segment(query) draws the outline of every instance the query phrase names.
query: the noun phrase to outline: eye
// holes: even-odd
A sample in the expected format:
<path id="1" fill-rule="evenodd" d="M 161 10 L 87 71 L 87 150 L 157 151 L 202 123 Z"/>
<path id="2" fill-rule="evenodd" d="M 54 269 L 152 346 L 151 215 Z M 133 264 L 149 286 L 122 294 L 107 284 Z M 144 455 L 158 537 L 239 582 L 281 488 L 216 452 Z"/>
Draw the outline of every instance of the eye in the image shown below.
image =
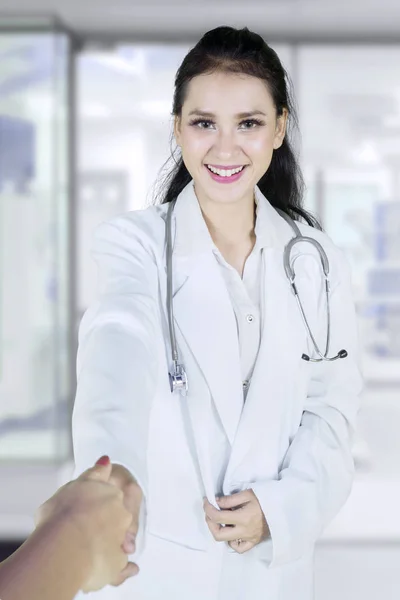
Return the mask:
<path id="1" fill-rule="evenodd" d="M 243 121 L 242 120 L 241 124 L 250 124 L 250 127 L 246 127 L 243 129 L 253 129 L 264 124 L 263 122 L 257 119 L 248 119 Z"/>
<path id="2" fill-rule="evenodd" d="M 199 126 L 200 124 L 204 125 L 203 124 L 209 125 L 214 123 L 210 120 L 206 119 L 196 119 L 190 122 L 191 127 L 192 126 Z M 208 127 L 198 127 L 201 129 L 208 129 Z"/>

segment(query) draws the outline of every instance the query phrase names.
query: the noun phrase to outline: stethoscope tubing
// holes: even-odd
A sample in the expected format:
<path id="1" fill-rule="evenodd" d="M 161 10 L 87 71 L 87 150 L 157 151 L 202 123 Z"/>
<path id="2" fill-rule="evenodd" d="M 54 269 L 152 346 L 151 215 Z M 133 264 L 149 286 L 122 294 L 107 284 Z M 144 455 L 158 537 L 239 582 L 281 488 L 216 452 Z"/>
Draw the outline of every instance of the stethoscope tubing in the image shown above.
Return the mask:
<path id="1" fill-rule="evenodd" d="M 319 242 L 313 238 L 303 235 L 295 222 L 283 210 L 275 209 L 284 218 L 295 234 L 284 248 L 283 257 L 283 266 L 295 297 L 305 327 L 318 358 L 312 358 L 304 353 L 301 358 L 308 362 L 331 362 L 349 356 L 346 350 L 340 350 L 336 356 L 328 357 L 331 333 L 330 289 L 329 272 L 329 261 L 325 251 Z M 291 262 L 291 255 L 293 247 L 299 243 L 311 243 L 316 249 L 319 256 L 325 282 L 325 288 L 327 323 L 327 332 L 325 352 L 322 353 L 310 328 L 295 282 L 296 274 L 293 266 L 295 261 Z M 175 329 L 174 325 L 172 277 L 172 214 L 176 201 L 176 199 L 169 204 L 166 220 L 166 255 L 167 277 L 167 309 L 173 367 L 169 375 L 171 392 L 178 390 L 185 396 L 188 390 L 188 380 L 183 364 L 179 364 L 179 356 L 177 348 Z"/>

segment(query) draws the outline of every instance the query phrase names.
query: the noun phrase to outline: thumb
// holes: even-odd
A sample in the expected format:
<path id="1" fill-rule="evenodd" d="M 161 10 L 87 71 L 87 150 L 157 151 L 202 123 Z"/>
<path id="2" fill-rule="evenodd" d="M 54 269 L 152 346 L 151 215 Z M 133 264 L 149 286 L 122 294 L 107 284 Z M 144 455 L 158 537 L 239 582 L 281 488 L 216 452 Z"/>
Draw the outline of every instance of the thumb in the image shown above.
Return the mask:
<path id="1" fill-rule="evenodd" d="M 112 471 L 112 465 L 108 456 L 104 456 L 99 459 L 94 466 L 88 469 L 82 473 L 78 479 L 87 479 L 108 482 Z"/>
<path id="2" fill-rule="evenodd" d="M 233 495 L 227 496 L 217 497 L 217 502 L 219 507 L 223 510 L 228 510 L 236 508 L 240 508 L 249 501 L 248 495 L 245 490 L 244 492 L 240 492 L 232 494 Z"/>
<path id="3" fill-rule="evenodd" d="M 112 586 L 116 587 L 121 585 L 125 580 L 138 574 L 139 570 L 139 568 L 137 564 L 136 563 L 128 562 L 124 569 L 123 569 L 117 577 L 111 584 Z"/>

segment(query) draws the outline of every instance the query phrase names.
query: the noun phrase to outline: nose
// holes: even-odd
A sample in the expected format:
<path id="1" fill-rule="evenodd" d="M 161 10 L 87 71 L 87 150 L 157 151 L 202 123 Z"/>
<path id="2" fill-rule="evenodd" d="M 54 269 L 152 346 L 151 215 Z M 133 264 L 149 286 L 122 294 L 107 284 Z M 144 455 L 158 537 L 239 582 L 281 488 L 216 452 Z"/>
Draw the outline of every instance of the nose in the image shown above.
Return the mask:
<path id="1" fill-rule="evenodd" d="M 227 160 L 237 153 L 237 145 L 234 132 L 228 131 L 224 132 L 219 130 L 215 143 L 215 154 L 223 160 Z"/>

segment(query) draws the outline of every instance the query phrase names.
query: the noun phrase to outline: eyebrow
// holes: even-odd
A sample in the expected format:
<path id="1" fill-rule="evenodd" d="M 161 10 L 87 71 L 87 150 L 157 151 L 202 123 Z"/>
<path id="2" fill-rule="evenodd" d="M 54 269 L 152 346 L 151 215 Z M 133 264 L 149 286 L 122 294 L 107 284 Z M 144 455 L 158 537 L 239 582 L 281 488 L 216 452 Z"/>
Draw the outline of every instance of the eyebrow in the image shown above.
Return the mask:
<path id="1" fill-rule="evenodd" d="M 260 110 L 253 110 L 255 111 L 246 112 L 242 112 L 235 115 L 238 119 L 248 118 L 256 115 L 260 115 L 267 116 L 265 113 Z M 204 111 L 197 109 L 195 109 L 190 112 L 188 116 L 196 115 L 204 117 L 215 118 L 216 115 L 210 112 Z"/>

